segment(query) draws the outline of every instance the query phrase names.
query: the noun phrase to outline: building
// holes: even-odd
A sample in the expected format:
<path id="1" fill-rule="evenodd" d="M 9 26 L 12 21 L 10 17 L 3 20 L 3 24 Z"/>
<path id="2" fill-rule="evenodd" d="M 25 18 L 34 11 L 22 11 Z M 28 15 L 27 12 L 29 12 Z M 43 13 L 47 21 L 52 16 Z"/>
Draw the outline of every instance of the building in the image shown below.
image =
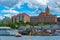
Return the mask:
<path id="1" fill-rule="evenodd" d="M 30 22 L 30 16 L 24 13 L 19 13 L 19 14 L 12 16 L 11 20 L 13 23 L 17 23 L 15 22 L 19 23 L 21 21 L 26 22 Z"/>
<path id="2" fill-rule="evenodd" d="M 47 5 L 47 9 L 46 7 L 45 12 L 41 12 L 38 16 L 30 16 L 24 13 L 20 13 L 11 17 L 11 19 L 9 21 L 5 19 L 4 18 L 4 23 L 10 22 L 17 23 L 15 22 L 19 23 L 20 21 L 27 22 L 38 23 L 38 22 L 45 23 L 57 23 L 57 16 L 50 14 L 50 10 Z"/>
<path id="3" fill-rule="evenodd" d="M 10 22 L 10 18 L 9 17 L 5 17 L 3 20 L 3 24 L 8 24 L 6 23 Z"/>
<path id="4" fill-rule="evenodd" d="M 60 17 L 59 18 L 58 16 L 57 21 L 60 22 Z"/>
<path id="5" fill-rule="evenodd" d="M 46 23 L 56 23 L 57 21 L 57 16 L 50 14 L 50 9 L 48 7 L 47 5 L 47 9 L 46 7 L 45 12 L 41 12 L 39 15 L 34 17 L 33 15 L 30 19 L 30 21 L 35 23 L 39 22 Z"/>
<path id="6" fill-rule="evenodd" d="M 30 18 L 30 22 L 35 23 L 39 22 L 38 21 L 38 16 L 31 16 Z"/>
<path id="7" fill-rule="evenodd" d="M 60 17 L 58 17 L 57 20 L 57 24 L 60 25 Z"/>

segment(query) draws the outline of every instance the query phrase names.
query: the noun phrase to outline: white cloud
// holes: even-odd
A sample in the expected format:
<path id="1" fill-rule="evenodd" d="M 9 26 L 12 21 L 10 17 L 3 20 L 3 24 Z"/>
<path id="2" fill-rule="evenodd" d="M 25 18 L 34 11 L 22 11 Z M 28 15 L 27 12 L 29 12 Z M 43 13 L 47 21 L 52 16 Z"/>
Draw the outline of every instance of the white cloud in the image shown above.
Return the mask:
<path id="1" fill-rule="evenodd" d="M 50 1 L 46 0 L 31 0 L 33 1 L 30 0 L 26 0 L 25 3 L 27 1 L 28 5 L 28 6 L 32 8 L 37 7 L 37 8 L 41 6 L 39 5 L 48 5 L 46 4 Z"/>
<path id="2" fill-rule="evenodd" d="M 56 2 L 56 4 L 60 4 L 60 2 Z"/>
<path id="3" fill-rule="evenodd" d="M 10 14 L 5 14 L 4 16 L 9 17 L 13 16 Z"/>
<path id="4" fill-rule="evenodd" d="M 1 21 L 4 17 L 0 15 L 0 19 Z"/>
<path id="5" fill-rule="evenodd" d="M 15 10 L 10 10 L 12 9 L 8 10 L 2 10 L 1 13 L 8 13 L 3 15 L 3 16 L 12 17 L 10 16 L 17 15 L 19 12 Z"/>
<path id="6" fill-rule="evenodd" d="M 28 7 L 32 8 L 36 8 L 41 6 L 39 5 L 48 5 L 46 4 L 50 1 L 48 0 L 13 0 L 13 3 L 12 0 L 0 0 L 0 5 L 6 6 L 6 8 L 9 8 L 10 6 L 10 9 L 14 9 L 16 7 L 21 8 L 21 5 L 25 4 L 23 3 L 28 3 Z"/>
<path id="7" fill-rule="evenodd" d="M 11 9 L 15 9 L 17 6 L 19 9 L 23 7 L 20 5 L 24 5 L 24 3 L 29 3 L 26 5 L 30 8 L 36 8 L 36 10 L 32 13 L 37 12 L 35 11 L 43 5 L 46 6 L 48 3 L 48 7 L 49 6 L 52 11 L 53 9 L 56 13 L 60 13 L 59 9 L 60 11 L 60 7 L 59 4 L 60 6 L 60 1 L 58 0 L 13 0 L 13 3 L 12 0 L 0 0 L 0 5 L 6 6 L 4 7 L 10 10 L 2 10 L 2 12 L 9 13 L 9 16 L 11 14 L 15 15 L 14 14 L 20 13 L 18 11 L 14 10 Z M 56 5 L 56 3 L 57 3 L 57 4 Z M 38 9 L 38 11 L 39 11 L 39 10 Z M 7 15 L 8 15 L 8 14 L 7 13 Z"/>
<path id="8" fill-rule="evenodd" d="M 48 5 L 46 4 L 50 1 L 48 0 L 20 0 L 19 2 L 12 7 L 12 9 L 16 7 L 21 8 L 21 5 L 25 4 L 23 3 L 28 3 L 28 7 L 32 8 L 36 8 L 41 6 L 39 5 Z"/>
<path id="9" fill-rule="evenodd" d="M 59 17 L 60 17 L 60 16 L 56 16 Z"/>
<path id="10" fill-rule="evenodd" d="M 50 1 L 46 0 L 35 0 L 39 3 L 41 3 L 41 5 L 48 5 L 46 4 Z"/>
<path id="11" fill-rule="evenodd" d="M 12 0 L 0 0 L 0 5 L 11 7 L 13 7 L 16 3 L 17 5 L 18 1 L 21 1 L 19 0 L 13 0 L 13 3 Z"/>
<path id="12" fill-rule="evenodd" d="M 9 13 L 20 13 L 18 11 L 14 10 L 10 10 L 12 9 L 8 10 L 3 10 L 0 12 Z"/>

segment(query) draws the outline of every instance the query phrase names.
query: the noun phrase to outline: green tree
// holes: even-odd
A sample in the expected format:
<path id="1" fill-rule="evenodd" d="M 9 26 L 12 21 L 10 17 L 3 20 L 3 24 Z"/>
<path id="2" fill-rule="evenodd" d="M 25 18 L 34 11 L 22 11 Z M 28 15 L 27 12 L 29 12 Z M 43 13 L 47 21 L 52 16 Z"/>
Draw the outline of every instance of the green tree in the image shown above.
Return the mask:
<path id="1" fill-rule="evenodd" d="M 12 27 L 10 28 L 15 29 L 16 28 L 15 24 L 16 25 L 15 23 L 8 23 L 8 25 L 6 26 Z"/>

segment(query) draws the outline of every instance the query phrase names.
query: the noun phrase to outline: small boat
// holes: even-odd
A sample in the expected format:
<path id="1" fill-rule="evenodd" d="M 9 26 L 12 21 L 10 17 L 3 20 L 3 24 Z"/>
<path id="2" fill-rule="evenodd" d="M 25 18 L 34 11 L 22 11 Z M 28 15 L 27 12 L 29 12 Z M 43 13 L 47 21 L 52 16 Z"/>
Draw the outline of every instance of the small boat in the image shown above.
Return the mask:
<path id="1" fill-rule="evenodd" d="M 16 37 L 21 37 L 23 35 L 19 34 L 16 34 Z"/>

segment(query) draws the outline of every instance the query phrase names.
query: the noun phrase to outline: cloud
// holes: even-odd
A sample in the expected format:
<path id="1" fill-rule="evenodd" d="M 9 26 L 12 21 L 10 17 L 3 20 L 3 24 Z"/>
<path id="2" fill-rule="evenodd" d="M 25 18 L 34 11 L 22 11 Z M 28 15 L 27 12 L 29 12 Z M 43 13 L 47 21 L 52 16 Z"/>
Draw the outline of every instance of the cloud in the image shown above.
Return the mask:
<path id="1" fill-rule="evenodd" d="M 13 15 L 11 14 L 6 14 L 3 16 L 10 17 Z"/>
<path id="2" fill-rule="evenodd" d="M 28 3 L 28 7 L 32 8 L 37 7 L 39 7 L 41 5 L 48 5 L 46 4 L 50 1 L 46 0 L 31 0 L 33 1 L 29 0 L 21 0 L 21 2 L 20 0 L 18 4 L 17 2 L 17 7 L 18 7 L 24 4 L 24 3 Z"/>
<path id="3" fill-rule="evenodd" d="M 0 5 L 11 7 L 12 7 L 19 1 L 21 0 L 13 0 L 13 3 L 12 0 L 0 0 Z"/>
<path id="4" fill-rule="evenodd" d="M 60 17 L 60 16 L 56 16 L 59 17 Z"/>
<path id="5" fill-rule="evenodd" d="M 46 4 L 50 1 L 46 0 L 35 0 L 39 3 L 41 3 L 41 5 L 48 5 Z"/>
<path id="6" fill-rule="evenodd" d="M 58 4 L 60 4 L 60 2 L 55 2 Z"/>
<path id="7" fill-rule="evenodd" d="M 0 20 L 3 20 L 4 17 L 0 15 Z"/>
<path id="8" fill-rule="evenodd" d="M 19 12 L 15 10 L 10 10 L 12 9 L 8 10 L 2 10 L 1 13 L 5 13 L 1 16 L 3 16 L 6 17 L 4 16 L 10 17 L 14 15 L 17 15 Z"/>
<path id="9" fill-rule="evenodd" d="M 51 6 L 55 6 L 55 5 L 54 1 L 55 2 L 59 3 L 59 0 L 31 0 L 33 1 L 29 0 L 13 0 L 13 3 L 12 0 L 0 0 L 0 5 L 3 5 L 7 8 L 11 7 L 9 8 L 14 9 L 16 7 L 21 8 L 21 5 L 25 4 L 23 3 L 28 3 L 28 7 L 33 8 L 38 8 L 42 5 L 47 5 L 47 4 Z M 51 5 L 52 4 L 54 5 Z"/>
<path id="10" fill-rule="evenodd" d="M 1 14 L 2 13 L 8 13 L 3 15 L 6 15 L 4 16 L 10 15 L 8 16 L 12 15 L 20 13 L 18 12 L 20 11 L 16 11 L 15 7 L 16 8 L 21 9 L 22 8 L 22 4 L 23 6 L 26 2 L 27 4 L 27 6 L 34 11 L 32 12 L 31 13 L 30 10 L 28 9 L 25 10 L 29 10 L 28 12 L 29 12 L 32 14 L 30 15 L 34 14 L 34 16 L 36 12 L 37 14 L 43 10 L 44 10 L 45 7 L 46 9 L 47 4 L 49 6 L 51 13 L 55 12 L 54 13 L 56 12 L 57 13 L 55 14 L 60 13 L 59 9 L 60 11 L 60 7 L 59 4 L 60 6 L 60 1 L 58 0 L 13 0 L 13 3 L 12 0 L 0 0 L 0 5 L 1 5 L 8 9 L 9 10 L 2 10 Z M 37 9 L 42 8 L 39 10 Z M 15 10 L 13 10 L 14 8 Z M 33 10 L 34 9 L 36 10 Z M 41 9 L 42 9 L 42 10 L 41 11 Z M 53 11 L 52 12 L 52 10 L 53 10 Z M 25 11 L 25 12 L 26 12 L 27 11 Z"/>
<path id="11" fill-rule="evenodd" d="M 12 0 L 0 0 L 0 5 L 2 5 L 8 8 L 12 8 L 12 9 L 16 7 L 21 8 L 21 5 L 25 4 L 23 3 L 28 3 L 28 6 L 32 8 L 33 7 L 37 7 L 41 5 L 48 5 L 46 4 L 50 1 L 48 0 L 31 0 L 33 1 L 29 0 L 13 0 L 13 3 Z"/>
<path id="12" fill-rule="evenodd" d="M 0 12 L 9 13 L 20 13 L 18 11 L 14 10 L 3 10 Z"/>
<path id="13" fill-rule="evenodd" d="M 37 10 L 38 9 L 41 8 L 42 10 L 42 7 L 46 6 L 49 1 L 50 0 L 31 0 L 33 1 L 29 0 L 21 0 L 21 1 L 17 3 L 15 7 L 22 8 L 22 6 L 20 6 L 25 4 L 23 3 L 27 3 L 27 6 L 32 9 L 36 8 L 35 9 L 37 9 L 33 11 L 34 12 L 29 12 L 31 13 L 35 13 L 40 11 L 41 10 Z"/>

